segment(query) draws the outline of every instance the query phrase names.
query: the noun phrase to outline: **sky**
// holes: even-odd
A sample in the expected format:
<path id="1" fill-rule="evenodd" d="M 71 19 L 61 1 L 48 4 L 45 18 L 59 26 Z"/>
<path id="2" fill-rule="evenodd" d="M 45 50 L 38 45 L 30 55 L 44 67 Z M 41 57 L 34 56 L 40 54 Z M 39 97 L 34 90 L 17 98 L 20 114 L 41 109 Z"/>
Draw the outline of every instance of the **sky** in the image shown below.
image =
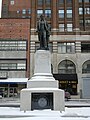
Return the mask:
<path id="1" fill-rule="evenodd" d="M 1 17 L 1 6 L 2 0 L 0 0 L 0 19 Z"/>

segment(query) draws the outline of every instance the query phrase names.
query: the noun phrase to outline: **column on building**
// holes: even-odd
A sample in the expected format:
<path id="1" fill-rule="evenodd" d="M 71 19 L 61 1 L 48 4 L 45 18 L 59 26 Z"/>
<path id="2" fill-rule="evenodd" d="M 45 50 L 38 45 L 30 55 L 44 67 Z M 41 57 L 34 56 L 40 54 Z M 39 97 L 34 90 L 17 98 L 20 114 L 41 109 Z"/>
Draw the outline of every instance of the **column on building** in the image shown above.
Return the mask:
<path id="1" fill-rule="evenodd" d="M 79 1 L 77 0 L 73 0 L 73 27 L 74 29 L 72 30 L 77 31 L 79 30 L 79 16 L 78 12 L 79 6 Z"/>
<path id="2" fill-rule="evenodd" d="M 57 42 L 53 42 L 53 51 L 52 58 L 53 56 L 52 60 L 53 68 L 53 73 L 58 73 L 57 67 L 58 69 L 57 62 Z"/>
<path id="3" fill-rule="evenodd" d="M 52 0 L 52 21 L 51 19 L 52 23 L 51 22 L 52 26 L 52 30 L 53 34 L 56 34 L 57 30 L 57 18 L 56 20 L 57 16 L 57 0 Z"/>

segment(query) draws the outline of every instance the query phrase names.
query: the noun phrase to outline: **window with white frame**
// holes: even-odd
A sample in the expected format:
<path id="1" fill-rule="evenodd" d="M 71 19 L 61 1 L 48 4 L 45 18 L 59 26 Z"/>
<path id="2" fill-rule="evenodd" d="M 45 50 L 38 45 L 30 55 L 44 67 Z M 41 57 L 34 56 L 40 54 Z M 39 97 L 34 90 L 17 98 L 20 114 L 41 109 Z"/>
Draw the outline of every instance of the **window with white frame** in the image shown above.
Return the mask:
<path id="1" fill-rule="evenodd" d="M 10 60 L 6 59 L 8 60 L 2 60 L 4 61 L 0 60 L 0 70 L 26 70 L 26 60 Z"/>
<path id="2" fill-rule="evenodd" d="M 22 12 L 22 14 L 26 14 L 26 9 L 23 9 Z"/>
<path id="3" fill-rule="evenodd" d="M 26 64 L 24 63 L 18 63 L 17 65 L 17 69 L 22 70 L 22 69 L 26 69 Z"/>
<path id="4" fill-rule="evenodd" d="M 46 10 L 45 11 L 45 16 L 49 18 L 51 18 L 51 11 L 52 10 L 48 9 Z"/>
<path id="5" fill-rule="evenodd" d="M 68 8 L 67 11 L 67 18 L 72 18 L 72 8 Z"/>
<path id="6" fill-rule="evenodd" d="M 66 43 L 58 43 L 58 53 L 66 53 Z"/>
<path id="7" fill-rule="evenodd" d="M 59 18 L 64 18 L 64 10 L 60 10 L 58 11 L 59 15 Z"/>
<path id="8" fill-rule="evenodd" d="M 73 42 L 69 43 L 58 43 L 58 53 L 75 53 L 75 43 Z"/>
<path id="9" fill-rule="evenodd" d="M 37 16 L 38 18 L 42 15 L 40 14 L 43 14 L 43 10 L 42 9 L 38 9 L 37 12 Z"/>
<path id="10" fill-rule="evenodd" d="M 14 5 L 14 0 L 10 0 L 10 5 Z"/>
<path id="11" fill-rule="evenodd" d="M 89 73 L 90 75 L 90 60 L 86 61 L 82 66 L 82 73 L 85 74 Z"/>
<path id="12" fill-rule="evenodd" d="M 82 15 L 83 13 L 83 8 L 79 8 L 79 15 Z"/>
<path id="13" fill-rule="evenodd" d="M 63 60 L 63 61 L 59 63 L 58 68 L 58 73 L 63 74 L 75 74 L 76 73 L 76 69 L 75 65 L 72 61 L 68 60 Z"/>
<path id="14" fill-rule="evenodd" d="M 60 22 L 59 26 L 59 30 L 60 32 L 64 32 L 64 26 L 65 28 L 64 24 L 61 24 Z"/>
<path id="15" fill-rule="evenodd" d="M 13 40 L 9 41 L 11 40 L 0 40 L 0 51 L 8 51 L 6 50 L 10 51 L 14 50 L 12 51 L 26 51 L 27 47 L 27 41 L 25 40 L 15 40 L 17 41 Z"/>
<path id="16" fill-rule="evenodd" d="M 67 24 L 67 31 L 71 32 L 72 30 L 72 24 Z"/>
<path id="17" fill-rule="evenodd" d="M 85 8 L 85 14 L 90 14 L 90 8 Z"/>

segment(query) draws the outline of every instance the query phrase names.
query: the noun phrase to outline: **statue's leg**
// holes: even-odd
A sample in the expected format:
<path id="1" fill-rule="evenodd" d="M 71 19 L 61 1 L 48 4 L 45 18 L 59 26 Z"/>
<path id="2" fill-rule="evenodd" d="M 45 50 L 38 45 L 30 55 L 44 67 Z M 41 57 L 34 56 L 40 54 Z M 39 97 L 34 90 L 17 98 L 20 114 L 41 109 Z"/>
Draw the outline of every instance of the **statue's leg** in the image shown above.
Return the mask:
<path id="1" fill-rule="evenodd" d="M 46 35 L 46 30 L 44 33 L 44 48 L 48 47 L 47 46 Z"/>
<path id="2" fill-rule="evenodd" d="M 40 47 L 41 49 L 41 35 L 39 33 L 39 35 Z"/>

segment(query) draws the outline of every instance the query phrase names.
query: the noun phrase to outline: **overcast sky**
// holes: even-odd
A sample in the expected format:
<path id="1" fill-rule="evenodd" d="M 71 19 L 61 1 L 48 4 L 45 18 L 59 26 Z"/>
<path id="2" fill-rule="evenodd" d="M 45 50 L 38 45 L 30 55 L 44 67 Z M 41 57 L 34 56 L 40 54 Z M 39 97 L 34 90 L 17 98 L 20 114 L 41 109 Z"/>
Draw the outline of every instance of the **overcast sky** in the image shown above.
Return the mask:
<path id="1" fill-rule="evenodd" d="M 0 19 L 1 17 L 1 6 L 2 0 L 0 0 Z"/>

